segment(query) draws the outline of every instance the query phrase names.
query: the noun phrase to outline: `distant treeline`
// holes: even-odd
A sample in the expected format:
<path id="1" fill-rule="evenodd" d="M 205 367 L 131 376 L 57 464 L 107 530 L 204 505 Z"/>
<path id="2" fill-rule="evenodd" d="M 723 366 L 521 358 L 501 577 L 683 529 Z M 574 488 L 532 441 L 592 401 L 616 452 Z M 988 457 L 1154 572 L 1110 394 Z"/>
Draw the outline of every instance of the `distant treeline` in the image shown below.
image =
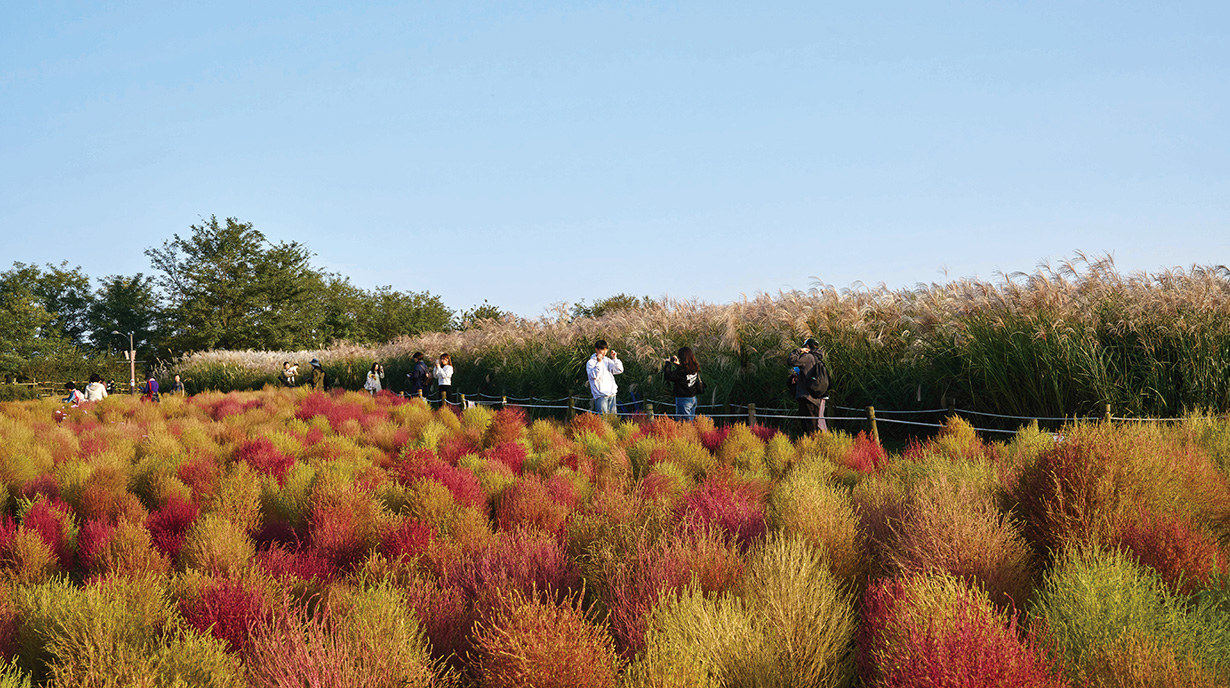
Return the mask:
<path id="1" fill-rule="evenodd" d="M 354 286 L 347 277 L 312 266 L 312 252 L 297 242 L 272 243 L 249 223 L 213 217 L 147 251 L 153 274 L 112 275 L 93 280 L 78 267 L 16 263 L 0 275 L 0 377 L 19 380 L 82 379 L 92 371 L 127 380 L 128 364 L 119 354 L 129 349 L 129 334 L 144 369 L 188 352 L 221 349 L 270 350 L 323 347 L 336 340 L 375 345 L 401 336 L 466 327 L 476 319 L 502 317 L 502 311 L 486 303 L 463 313 L 449 309 L 431 292 L 401 292 L 385 286 L 370 291 Z"/>
<path id="2" fill-rule="evenodd" d="M 286 352 L 212 352 L 185 357 L 174 366 L 195 389 L 245 389 L 272 382 L 282 361 L 320 358 L 334 383 L 357 390 L 371 361 L 384 363 L 394 389 L 409 367 L 410 354 L 451 352 L 455 368 L 454 386 L 461 391 L 551 398 L 587 394 L 583 366 L 595 338 L 607 339 L 625 362 L 626 371 L 619 379 L 623 396 L 669 398 L 659 374 L 663 360 L 683 344 L 696 349 L 708 389 L 704 402 L 774 406 L 792 403 L 785 388 L 785 355 L 806 336 L 815 336 L 826 350 L 833 381 L 833 404 L 896 410 L 923 410 L 948 405 L 1019 416 L 1101 415 L 1109 403 L 1117 416 L 1175 416 L 1189 411 L 1230 411 L 1230 272 L 1223 265 L 1174 269 L 1150 275 L 1118 273 L 1110 259 L 1079 259 L 1064 264 L 990 281 L 965 279 L 901 290 L 816 288 L 722 305 L 630 299 L 589 315 L 566 309 L 534 321 L 491 320 L 464 331 L 425 333 L 380 346 L 342 346 Z"/>

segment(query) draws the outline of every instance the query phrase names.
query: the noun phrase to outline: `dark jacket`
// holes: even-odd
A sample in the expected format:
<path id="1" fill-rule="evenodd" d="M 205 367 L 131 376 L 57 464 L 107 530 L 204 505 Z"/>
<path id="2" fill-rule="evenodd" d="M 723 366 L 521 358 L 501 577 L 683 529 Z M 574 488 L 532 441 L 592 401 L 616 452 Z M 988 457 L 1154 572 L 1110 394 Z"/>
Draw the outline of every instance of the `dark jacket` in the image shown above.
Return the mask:
<path id="1" fill-rule="evenodd" d="M 410 396 L 416 396 L 422 391 L 425 395 L 430 385 L 430 372 L 426 363 L 420 360 L 409 375 L 410 384 L 408 392 Z"/>
<path id="2" fill-rule="evenodd" d="M 663 375 L 665 381 L 672 383 L 672 395 L 681 398 L 688 398 L 697 396 L 700 391 L 701 382 L 699 372 L 690 375 L 682 366 L 671 361 L 667 361 L 664 366 Z"/>
<path id="3" fill-rule="evenodd" d="M 312 366 L 311 373 L 311 384 L 314 389 L 323 391 L 325 388 L 325 374 L 322 367 Z"/>
<path id="4" fill-rule="evenodd" d="M 797 349 L 789 354 L 787 361 L 788 366 L 799 368 L 799 372 L 794 394 L 796 398 L 809 398 L 819 402 L 819 399 L 811 395 L 809 387 L 809 381 L 812 376 L 812 371 L 815 366 L 823 361 L 823 352 L 816 350 L 805 352 L 801 349 Z"/>

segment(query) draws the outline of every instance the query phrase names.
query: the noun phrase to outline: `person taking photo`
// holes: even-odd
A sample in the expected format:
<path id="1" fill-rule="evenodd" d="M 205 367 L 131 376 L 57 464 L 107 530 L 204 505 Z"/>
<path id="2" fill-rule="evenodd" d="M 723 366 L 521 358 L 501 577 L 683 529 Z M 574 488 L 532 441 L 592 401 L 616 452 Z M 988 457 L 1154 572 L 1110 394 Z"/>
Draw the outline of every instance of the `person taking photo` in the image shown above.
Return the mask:
<path id="1" fill-rule="evenodd" d="M 698 397 L 704 390 L 704 384 L 700 377 L 700 367 L 692 350 L 686 346 L 679 349 L 676 355 L 665 361 L 663 372 L 663 379 L 672 384 L 672 392 L 675 399 L 676 410 L 675 415 L 677 420 L 695 420 L 698 403 Z"/>

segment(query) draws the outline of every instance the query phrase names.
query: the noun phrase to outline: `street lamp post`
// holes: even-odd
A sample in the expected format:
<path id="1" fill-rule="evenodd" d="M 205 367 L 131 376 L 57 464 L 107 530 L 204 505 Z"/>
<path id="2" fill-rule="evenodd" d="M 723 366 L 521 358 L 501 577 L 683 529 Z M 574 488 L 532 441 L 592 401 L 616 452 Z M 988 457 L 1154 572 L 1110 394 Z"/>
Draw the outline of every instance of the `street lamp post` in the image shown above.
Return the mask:
<path id="1" fill-rule="evenodd" d="M 130 394 L 135 394 L 136 385 L 135 382 L 135 349 L 133 339 L 133 333 L 128 333 L 130 343 L 130 347 L 128 353 L 128 358 L 130 362 Z M 113 330 L 112 335 L 122 335 L 123 333 Z"/>

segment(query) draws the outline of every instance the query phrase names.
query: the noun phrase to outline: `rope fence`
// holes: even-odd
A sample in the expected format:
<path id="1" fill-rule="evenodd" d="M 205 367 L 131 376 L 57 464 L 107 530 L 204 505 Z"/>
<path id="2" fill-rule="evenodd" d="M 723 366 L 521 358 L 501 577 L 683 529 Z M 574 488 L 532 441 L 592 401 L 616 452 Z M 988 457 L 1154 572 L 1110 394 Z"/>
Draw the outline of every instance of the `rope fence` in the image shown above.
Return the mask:
<path id="1" fill-rule="evenodd" d="M 826 423 L 867 423 L 873 438 L 879 441 L 878 424 L 883 423 L 935 430 L 944 427 L 944 423 L 884 417 L 883 414 L 923 416 L 936 414 L 965 415 L 1010 421 L 1053 422 L 1178 422 L 1184 418 L 1136 418 L 1112 415 L 1109 404 L 1102 416 L 1070 416 L 1058 417 L 1000 414 L 954 407 L 914 410 L 876 409 L 870 406 L 864 409 L 836 405 L 828 408 L 838 411 L 861 413 L 865 415 L 843 415 L 825 416 Z M 569 418 L 578 413 L 594 413 L 585 406 L 589 398 L 575 396 L 552 399 L 537 397 L 512 397 L 480 393 L 469 395 L 457 393 L 455 399 L 418 395 L 429 403 L 465 408 L 474 406 L 503 407 L 511 406 L 548 411 L 566 411 Z M 757 407 L 754 403 L 742 404 L 697 404 L 697 409 L 723 409 L 718 413 L 703 413 L 710 418 L 724 420 L 744 420 L 754 427 L 761 421 L 800 421 L 806 419 L 793 408 Z M 658 416 L 674 417 L 674 402 L 648 399 L 638 400 L 634 398 L 632 402 L 618 403 L 612 416 L 651 418 Z M 973 430 L 983 433 L 1016 434 L 1017 430 L 975 426 Z M 655 408 L 670 409 L 667 413 L 655 412 Z M 1220 415 L 1213 418 L 1224 420 L 1230 416 Z"/>

